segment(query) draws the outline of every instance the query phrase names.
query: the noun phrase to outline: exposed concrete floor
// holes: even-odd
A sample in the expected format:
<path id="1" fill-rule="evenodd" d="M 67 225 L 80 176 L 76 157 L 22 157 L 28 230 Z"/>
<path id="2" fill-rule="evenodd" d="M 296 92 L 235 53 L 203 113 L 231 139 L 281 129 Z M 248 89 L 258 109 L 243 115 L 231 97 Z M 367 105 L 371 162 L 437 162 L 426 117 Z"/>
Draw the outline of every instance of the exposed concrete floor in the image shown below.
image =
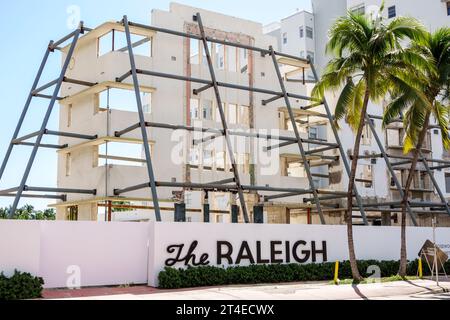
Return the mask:
<path id="1" fill-rule="evenodd" d="M 415 280 L 413 281 L 398 281 L 394 282 L 354 285 L 343 285 L 335 286 L 328 283 L 315 283 L 268 285 L 238 286 L 232 286 L 212 288 L 204 288 L 188 290 L 162 291 L 155 289 L 151 292 L 144 290 L 138 290 L 131 288 L 127 294 L 124 288 L 121 294 L 115 294 L 112 290 L 110 295 L 104 295 L 105 291 L 95 296 L 95 290 L 90 289 L 91 295 L 80 295 L 79 297 L 70 299 L 109 300 L 352 300 L 393 299 L 397 300 L 412 299 L 449 299 L 450 281 L 441 282 L 439 288 L 434 281 L 426 280 Z M 64 295 L 59 297 L 55 294 L 48 294 L 46 298 L 61 299 L 68 298 Z"/>

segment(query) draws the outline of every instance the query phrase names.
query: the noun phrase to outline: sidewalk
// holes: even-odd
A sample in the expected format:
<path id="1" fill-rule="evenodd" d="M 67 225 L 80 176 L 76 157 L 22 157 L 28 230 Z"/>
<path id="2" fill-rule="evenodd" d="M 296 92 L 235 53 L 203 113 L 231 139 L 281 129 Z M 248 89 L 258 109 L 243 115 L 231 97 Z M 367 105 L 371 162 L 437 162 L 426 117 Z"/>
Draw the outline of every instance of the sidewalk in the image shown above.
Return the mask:
<path id="1" fill-rule="evenodd" d="M 450 292 L 450 281 L 440 282 L 440 287 L 436 286 L 436 282 L 428 280 L 414 280 L 412 281 L 401 281 L 382 283 L 351 285 L 341 285 L 337 286 L 326 283 L 305 283 L 270 285 L 233 286 L 179 290 L 163 290 L 141 286 L 126 288 L 93 288 L 77 290 L 44 290 L 44 299 L 82 299 L 105 300 L 339 300 L 360 299 L 367 300 L 371 299 L 403 297 L 420 294 Z M 424 299 L 428 296 L 424 295 Z"/>

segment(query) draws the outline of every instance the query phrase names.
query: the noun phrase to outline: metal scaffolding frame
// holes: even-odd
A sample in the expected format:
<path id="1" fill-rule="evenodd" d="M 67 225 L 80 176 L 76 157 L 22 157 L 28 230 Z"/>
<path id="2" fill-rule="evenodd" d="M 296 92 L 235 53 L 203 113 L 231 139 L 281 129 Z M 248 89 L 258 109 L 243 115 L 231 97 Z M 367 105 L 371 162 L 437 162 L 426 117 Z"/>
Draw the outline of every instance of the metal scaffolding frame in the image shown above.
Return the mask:
<path id="1" fill-rule="evenodd" d="M 282 75 L 277 57 L 295 60 L 310 66 L 316 82 L 319 78 L 310 57 L 306 59 L 274 51 L 273 46 L 266 49 L 207 37 L 200 13 L 196 13 L 192 20 L 198 24 L 199 34 L 193 34 L 130 22 L 125 15 L 120 22 L 124 28 L 127 44 L 121 51 L 128 51 L 130 66 L 130 71 L 114 79 L 118 84 L 131 77 L 136 99 L 139 122 L 115 133 L 115 137 L 119 137 L 134 130 L 141 129 L 145 157 L 145 161 L 149 182 L 142 184 L 114 190 L 114 197 L 133 191 L 150 188 L 156 220 L 161 221 L 161 210 L 158 197 L 157 188 L 179 188 L 206 191 L 225 191 L 238 195 L 245 224 L 250 222 L 243 192 L 276 192 L 280 194 L 262 196 L 265 202 L 294 196 L 311 195 L 303 201 L 314 206 L 322 224 L 326 223 L 323 212 L 331 210 L 346 210 L 328 202 L 345 198 L 348 193 L 341 191 L 322 190 L 315 186 L 313 177 L 329 178 L 329 175 L 312 173 L 309 156 L 316 156 L 323 160 L 335 161 L 341 160 L 346 173 L 350 175 L 350 166 L 336 128 L 333 116 L 326 100 L 318 101 L 310 97 L 287 92 L 285 81 L 295 81 Z M 90 87 L 98 84 L 80 80 L 67 78 L 66 73 L 80 35 L 93 30 L 85 27 L 82 22 L 76 30 L 58 41 L 49 43 L 0 169 L 0 181 L 4 173 L 14 146 L 19 145 L 31 146 L 33 148 L 21 181 L 18 187 L 0 191 L 0 197 L 15 197 L 10 214 L 14 213 L 21 198 L 45 198 L 66 201 L 68 193 L 96 195 L 97 191 L 77 189 L 30 187 L 26 185 L 29 174 L 39 148 L 66 149 L 68 145 L 41 144 L 44 135 L 60 136 L 94 141 L 99 136 L 48 130 L 47 125 L 55 103 L 63 98 L 58 96 L 63 82 Z M 224 137 L 234 178 L 208 183 L 174 182 L 156 181 L 147 134 L 148 127 L 161 129 L 195 131 L 212 134 L 193 143 L 198 144 Z M 191 126 L 167 124 L 145 121 L 138 75 L 158 77 L 200 84 L 204 86 L 193 90 L 194 96 L 208 89 L 213 89 L 220 117 L 222 128 L 198 128 Z M 297 144 L 309 185 L 308 189 L 249 185 L 242 184 L 232 146 L 230 136 L 240 136 L 277 142 L 265 148 L 266 152 L 281 147 Z M 176 36 L 198 40 L 202 42 L 210 76 L 209 80 L 139 69 L 136 66 L 133 49 L 137 45 L 131 41 L 130 27 L 135 27 Z M 269 135 L 252 132 L 240 132 L 229 129 L 223 108 L 219 87 L 264 94 L 272 97 L 262 101 L 263 106 L 283 98 L 295 137 Z M 217 81 L 208 43 L 221 44 L 260 53 L 262 57 L 270 56 L 279 82 L 280 91 L 264 89 L 222 82 Z M 310 112 L 311 116 L 325 119 L 330 126 L 336 142 L 332 143 L 319 139 L 302 139 L 297 126 L 296 118 L 290 100 L 292 98 L 309 102 L 301 110 Z M 450 214 L 450 209 L 432 173 L 434 169 L 450 167 L 450 161 L 427 159 L 421 153 L 419 161 L 422 161 L 441 199 L 442 203 L 408 202 L 407 208 L 413 222 L 417 224 L 412 207 L 428 207 L 434 213 L 445 208 L 445 213 Z M 18 137 L 33 97 L 49 99 L 50 101 L 39 131 Z M 44 85 L 37 87 L 51 51 L 63 49 L 58 46 L 71 39 L 71 43 L 58 78 Z M 394 172 L 394 167 L 400 163 L 390 163 L 390 157 L 409 161 L 409 157 L 396 157 L 385 152 L 384 147 L 371 120 L 378 117 L 369 115 L 366 120 L 382 154 L 367 156 L 355 155 L 361 159 L 383 157 L 401 197 L 403 189 Z M 362 216 L 352 216 L 362 219 L 364 224 L 368 224 L 366 211 L 382 211 L 396 212 L 401 205 L 399 201 L 375 204 L 364 204 L 355 184 L 353 197 L 357 200 L 352 211 L 359 211 Z M 339 157 L 321 154 L 330 150 L 339 150 Z M 309 110 L 323 105 L 325 114 Z M 320 146 L 311 150 L 305 150 L 304 143 Z M 40 92 L 55 86 L 52 96 Z M 55 193 L 58 195 L 44 194 L 29 194 L 23 192 L 34 192 Z M 428 166 L 428 162 L 438 162 L 439 166 Z M 36 138 L 35 142 L 26 142 L 32 138 Z M 296 82 L 306 83 L 305 79 Z M 323 206 L 329 208 L 335 209 L 322 209 Z M 303 66 L 303 78 L 305 74 Z"/>
<path id="2" fill-rule="evenodd" d="M 272 47 L 264 49 L 216 39 L 207 37 L 204 28 L 200 13 L 196 13 L 192 20 L 198 23 L 200 35 L 197 35 L 129 22 L 126 15 L 122 21 L 125 25 L 125 31 L 129 37 L 128 25 L 178 36 L 196 39 L 202 42 L 209 69 L 211 80 L 202 79 L 146 70 L 137 69 L 132 65 L 132 69 L 116 79 L 117 82 L 122 82 L 133 75 L 133 82 L 138 91 L 137 74 L 203 84 L 201 88 L 192 90 L 195 95 L 212 88 L 214 93 L 221 120 L 222 129 L 204 128 L 197 128 L 187 126 L 145 122 L 136 124 L 115 133 L 116 138 L 139 128 L 144 132 L 146 127 L 163 128 L 163 129 L 195 131 L 212 133 L 212 135 L 193 142 L 197 144 L 207 142 L 221 137 L 225 138 L 228 154 L 231 164 L 234 177 L 233 182 L 235 186 L 213 183 L 206 184 L 154 182 L 151 178 L 149 183 L 114 190 L 115 195 L 120 195 L 128 192 L 150 187 L 180 187 L 207 191 L 218 190 L 234 192 L 238 194 L 245 222 L 250 223 L 244 197 L 244 191 L 264 191 L 283 192 L 279 195 L 263 197 L 265 201 L 307 194 L 313 194 L 313 202 L 316 207 L 322 224 L 326 223 L 321 207 L 319 194 L 331 193 L 338 198 L 346 197 L 346 193 L 320 190 L 314 185 L 313 177 L 307 156 L 339 148 L 344 163 L 349 167 L 341 146 L 336 132 L 337 143 L 328 143 L 323 141 L 311 139 L 302 139 L 296 125 L 294 113 L 291 106 L 290 98 L 295 98 L 312 102 L 305 110 L 313 107 L 322 105 L 324 101 L 316 101 L 310 97 L 287 92 L 276 56 L 280 56 L 304 62 L 312 66 L 311 60 L 276 52 Z M 281 188 L 242 185 L 236 163 L 230 137 L 234 135 L 271 140 L 286 141 L 277 145 L 269 146 L 265 151 L 297 143 L 310 187 L 309 189 Z M 289 137 L 264 135 L 240 132 L 229 130 L 222 104 L 219 87 L 241 90 L 265 94 L 274 96 L 271 98 L 263 101 L 263 106 L 282 98 L 285 102 L 294 131 L 295 138 Z M 281 91 L 276 91 L 221 82 L 217 81 L 209 49 L 208 42 L 218 43 L 258 52 L 263 56 L 271 56 L 280 86 Z M 355 187 L 355 192 L 363 221 L 367 225 L 367 221 L 361 199 Z M 333 127 L 331 111 L 326 106 L 327 114 L 318 113 L 313 115 L 328 119 Z M 323 145 L 324 147 L 306 151 L 302 143 L 312 143 L 316 145 Z M 132 56 L 132 45 L 128 42 L 128 51 Z M 137 90 L 136 95 L 140 95 Z"/>

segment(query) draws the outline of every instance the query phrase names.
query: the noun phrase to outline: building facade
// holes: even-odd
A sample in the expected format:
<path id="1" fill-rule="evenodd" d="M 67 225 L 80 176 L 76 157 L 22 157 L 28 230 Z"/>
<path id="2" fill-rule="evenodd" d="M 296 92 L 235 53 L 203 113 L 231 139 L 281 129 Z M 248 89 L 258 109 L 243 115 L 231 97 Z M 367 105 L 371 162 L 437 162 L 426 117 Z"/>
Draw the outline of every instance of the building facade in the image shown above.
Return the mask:
<path id="1" fill-rule="evenodd" d="M 136 123 L 138 119 L 133 88 L 130 78 L 120 83 L 114 80 L 131 69 L 123 25 L 115 22 L 107 22 L 80 38 L 67 77 L 97 83 L 88 89 L 72 84 L 63 86 L 60 117 L 60 130 L 71 131 L 98 136 L 93 141 L 81 142 L 76 139 L 61 136 L 60 143 L 69 145 L 58 152 L 58 187 L 71 188 L 96 189 L 96 195 L 68 195 L 67 201 L 56 203 L 58 219 L 131 221 L 154 220 L 150 189 L 135 190 L 120 197 L 115 196 L 115 190 L 148 182 L 141 132 L 137 130 L 118 136 L 118 132 Z M 156 181 L 203 183 L 228 180 L 232 177 L 228 152 L 223 139 L 214 139 L 213 143 L 198 142 L 206 137 L 201 132 L 169 131 L 154 126 L 147 129 Z M 157 77 L 139 75 L 146 122 L 218 129 L 222 126 L 213 90 L 204 91 L 197 95 L 192 92 L 202 86 L 198 84 Z M 292 144 L 268 153 L 263 149 L 271 144 L 269 140 L 235 138 L 232 142 L 242 184 L 290 188 L 310 188 L 300 160 L 298 145 Z M 200 41 L 135 27 L 131 27 L 132 39 L 138 69 L 147 70 L 210 80 L 207 60 Z M 152 10 L 152 25 L 186 33 L 199 34 L 198 25 L 191 19 L 197 12 L 201 13 L 208 37 L 257 47 L 278 49 L 277 38 L 263 34 L 262 24 L 173 3 L 168 11 Z M 222 88 L 220 92 L 226 117 L 230 130 L 295 137 L 283 99 L 269 105 L 263 105 L 262 101 L 268 98 L 267 94 Z M 278 91 L 280 86 L 271 58 L 242 48 L 213 43 L 209 47 L 218 81 Z M 158 188 L 158 197 L 161 204 L 163 221 L 174 221 L 174 203 L 185 203 L 187 208 L 187 221 L 203 221 L 202 209 L 205 202 L 211 205 L 211 222 L 230 222 L 230 207 L 237 202 L 237 195 L 232 192 L 210 192 L 173 188 Z M 319 223 L 318 216 L 306 213 L 309 206 L 302 201 L 306 196 L 292 196 L 265 202 L 264 221 L 275 223 Z M 244 195 L 251 219 L 253 205 L 261 202 L 262 197 L 272 195 L 271 192 L 249 192 Z M 286 82 L 287 91 L 306 96 L 308 85 L 295 82 Z M 298 127 L 302 138 L 321 138 L 307 123 Z M 298 74 L 301 68 L 285 58 L 282 71 Z M 313 122 L 315 117 L 307 112 L 296 111 L 299 120 L 307 117 Z M 318 157 L 311 161 L 312 167 L 325 165 Z M 292 104 L 297 110 L 305 102 L 293 99 Z M 307 150 L 315 145 L 305 145 Z M 241 211 L 239 222 L 243 219 Z"/>
<path id="2" fill-rule="evenodd" d="M 89 81 L 97 84 L 88 89 L 72 84 L 63 86 L 60 117 L 60 131 L 68 130 L 96 136 L 94 140 L 80 143 L 76 138 L 60 137 L 60 143 L 69 145 L 58 152 L 58 187 L 96 189 L 96 195 L 69 195 L 67 201 L 55 204 L 59 220 L 93 220 L 142 221 L 155 219 L 149 188 L 134 190 L 118 198 L 114 190 L 148 182 L 141 132 L 137 130 L 121 135 L 116 134 L 138 121 L 131 78 L 119 83 L 114 80 L 130 70 L 130 63 L 123 27 L 120 23 L 108 22 L 96 28 L 81 38 L 69 69 L 68 77 Z M 198 26 L 191 20 L 194 13 L 201 12 L 208 37 L 263 48 L 273 47 L 275 51 L 311 59 L 320 73 L 329 58 L 324 53 L 327 40 L 327 30 L 334 20 L 349 10 L 372 12 L 376 2 L 313 0 L 313 13 L 300 11 L 280 21 L 264 27 L 259 23 L 173 3 L 168 11 L 152 10 L 151 25 L 193 34 L 199 34 Z M 208 139 L 200 132 L 180 130 L 169 131 L 159 127 L 147 127 L 156 181 L 203 183 L 229 180 L 232 176 L 230 159 L 224 139 Z M 154 123 L 220 129 L 221 122 L 213 90 L 193 94 L 202 85 L 165 78 L 139 75 L 146 121 Z M 233 139 L 234 154 L 243 185 L 309 189 L 309 184 L 298 149 L 294 143 L 267 151 L 270 141 Z M 210 80 L 206 56 L 200 41 L 135 27 L 131 31 L 137 68 Z M 295 137 L 286 106 L 281 99 L 265 105 L 266 94 L 221 88 L 222 104 L 230 130 L 280 135 Z M 280 86 L 271 60 L 253 51 L 212 42 L 209 49 L 218 80 L 245 86 L 278 90 Z M 211 206 L 211 222 L 231 222 L 231 207 L 239 202 L 236 193 L 185 189 L 187 188 L 158 188 L 158 198 L 161 203 L 163 221 L 174 221 L 174 203 L 186 203 L 188 221 L 203 221 L 204 203 Z M 270 192 L 245 192 L 245 200 L 251 218 L 253 205 L 264 204 L 264 223 L 321 223 L 308 194 L 277 198 Z M 360 160 L 357 187 L 365 203 L 388 201 L 399 197 L 383 158 Z M 337 148 L 309 157 L 315 186 L 324 190 L 345 191 L 348 180 Z M 305 101 L 291 99 L 298 131 L 303 139 L 335 142 L 329 121 L 324 120 L 322 107 L 309 111 L 304 111 Z M 446 9 L 449 4 L 436 0 L 431 7 L 409 5 L 410 1 L 387 1 L 384 15 L 411 15 L 419 18 L 433 30 L 441 26 L 450 24 Z M 311 70 L 287 60 L 280 61 L 284 82 L 289 92 L 307 96 L 315 83 Z M 382 131 L 380 121 L 374 121 L 375 127 L 388 153 L 402 155 L 403 130 L 398 123 Z M 419 167 L 413 189 L 413 198 L 422 201 L 438 201 L 437 196 L 428 176 Z M 329 202 L 324 214 L 328 224 L 344 224 L 345 201 L 341 199 Z M 431 129 L 426 145 L 427 158 L 447 159 L 447 154 L 442 148 L 439 131 Z M 399 221 L 398 211 L 367 212 L 369 224 L 398 225 Z M 349 161 L 354 138 L 349 126 L 342 122 L 339 134 Z M 434 176 L 446 196 L 450 198 L 450 169 L 434 170 Z M 365 127 L 361 154 L 381 153 L 369 129 Z M 408 165 L 398 165 L 395 172 L 400 181 L 405 181 Z M 369 114 L 382 116 L 383 106 L 369 105 Z M 430 214 L 418 214 L 418 223 L 425 226 L 430 224 Z M 332 110 L 337 98 L 337 94 L 328 94 L 327 99 Z M 447 224 L 448 217 L 439 214 L 440 224 Z M 304 144 L 305 150 L 314 150 L 318 145 Z M 363 222 L 355 210 L 355 223 Z M 242 211 L 238 221 L 243 222 Z"/>

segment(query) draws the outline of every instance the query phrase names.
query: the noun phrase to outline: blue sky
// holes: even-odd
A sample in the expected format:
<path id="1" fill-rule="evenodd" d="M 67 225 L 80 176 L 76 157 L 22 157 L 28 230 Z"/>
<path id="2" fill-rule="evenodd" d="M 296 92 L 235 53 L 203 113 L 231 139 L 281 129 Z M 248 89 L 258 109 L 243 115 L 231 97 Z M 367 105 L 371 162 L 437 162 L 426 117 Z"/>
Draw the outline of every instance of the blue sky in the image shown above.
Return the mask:
<path id="1" fill-rule="evenodd" d="M 90 1 L 42 0 L 36 1 L 14 0 L 2 0 L 0 4 L 1 19 L 0 24 L 0 39 L 3 44 L 0 53 L 0 157 L 2 161 L 12 135 L 49 40 L 56 40 L 72 31 L 68 28 L 69 10 L 74 5 L 80 9 L 81 18 L 87 27 L 94 27 L 107 20 L 119 20 L 126 13 L 129 19 L 136 22 L 149 23 L 152 9 L 168 10 L 170 1 L 157 0 L 153 1 L 135 0 L 100 0 Z M 223 13 L 267 24 L 287 16 L 297 9 L 311 10 L 310 0 L 259 1 L 255 0 L 179 0 L 180 3 Z M 27 183 L 31 186 L 56 186 L 56 155 L 53 149 L 40 149 Z M 6 171 L 0 183 L 1 189 L 19 185 L 31 148 L 19 146 L 15 148 Z M 38 130 L 48 104 L 47 100 L 34 99 L 21 133 L 23 135 Z M 60 58 L 59 53 L 53 53 L 41 80 L 41 85 L 56 78 L 59 72 Z M 58 109 L 56 105 L 47 128 L 57 130 Z M 46 207 L 47 200 L 35 200 L 25 199 L 20 204 L 30 203 L 41 209 Z M 12 202 L 12 198 L 0 198 L 0 206 L 9 206 Z M 53 143 L 57 141 L 46 136 L 46 142 Z"/>

